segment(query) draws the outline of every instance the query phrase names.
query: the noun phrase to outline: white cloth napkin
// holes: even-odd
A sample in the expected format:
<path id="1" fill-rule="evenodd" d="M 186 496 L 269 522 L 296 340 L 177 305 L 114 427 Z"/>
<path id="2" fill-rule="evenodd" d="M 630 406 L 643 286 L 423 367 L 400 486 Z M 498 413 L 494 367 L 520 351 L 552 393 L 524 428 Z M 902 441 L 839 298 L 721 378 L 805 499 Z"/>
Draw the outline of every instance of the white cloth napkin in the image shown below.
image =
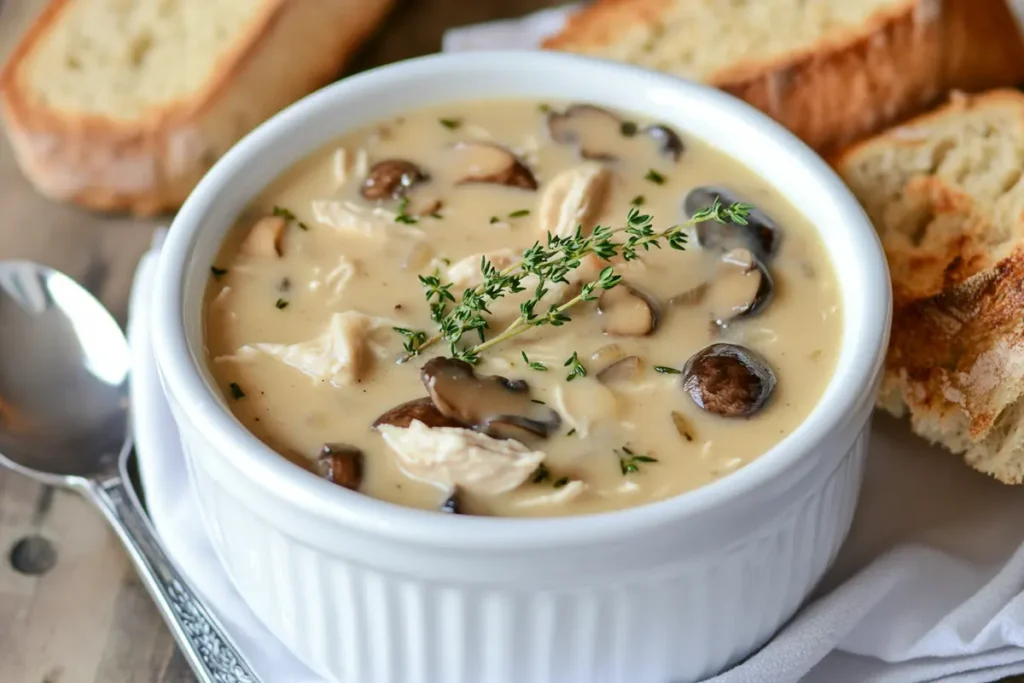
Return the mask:
<path id="1" fill-rule="evenodd" d="M 848 541 L 815 599 L 767 646 L 740 665 L 707 683 L 917 683 L 927 681 L 981 683 L 1024 672 L 1024 489 L 1006 487 L 968 470 L 956 457 L 922 443 L 896 420 L 877 418 L 860 506 Z M 130 309 L 129 336 L 133 352 L 132 398 L 139 465 L 149 511 L 171 557 L 209 603 L 255 670 L 268 683 L 322 683 L 260 625 L 235 591 L 212 551 L 193 499 L 177 434 L 157 378 L 145 323 L 153 271 L 162 233 L 158 234 L 137 275 Z M 523 19 L 449 31 L 444 42 L 445 51 L 491 48 L 533 48 L 541 37 L 559 29 L 565 10 L 547 10 Z"/>

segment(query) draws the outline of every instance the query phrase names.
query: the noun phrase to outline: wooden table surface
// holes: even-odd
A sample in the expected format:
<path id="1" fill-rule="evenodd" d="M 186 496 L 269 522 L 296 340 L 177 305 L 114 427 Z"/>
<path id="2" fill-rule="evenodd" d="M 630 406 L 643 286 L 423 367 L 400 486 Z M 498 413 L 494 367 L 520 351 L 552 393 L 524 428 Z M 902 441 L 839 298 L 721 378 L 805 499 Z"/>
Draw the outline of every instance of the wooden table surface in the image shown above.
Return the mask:
<path id="1" fill-rule="evenodd" d="M 40 486 L 18 475 L 0 470 L 0 683 L 191 683 L 195 680 L 114 537 L 97 514 L 75 495 Z M 63 270 L 96 293 L 124 324 L 129 289 L 137 261 L 148 246 L 153 229 L 167 220 L 145 221 L 91 214 L 44 200 L 22 179 L 5 141 L 0 138 L 0 259 L 21 258 L 36 260 Z M 351 66 L 352 71 L 438 50 L 446 27 L 518 15 L 561 2 L 557 0 L 410 0 L 399 3 L 384 27 Z M 0 0 L 0 64 L 46 0 Z M 25 573 L 41 564 L 23 561 L 26 549 L 55 551 L 53 566 L 43 573 Z"/>
<path id="2" fill-rule="evenodd" d="M 195 680 L 115 538 L 98 515 L 78 496 L 40 486 L 18 475 L 0 470 L 0 683 L 191 683 Z M 63 270 L 99 296 L 123 325 L 130 286 L 136 264 L 148 245 L 154 228 L 167 222 L 95 215 L 44 200 L 22 179 L 5 140 L 0 140 L 0 259 L 20 258 L 35 260 Z M 515 16 L 559 3 L 555 0 L 410 0 L 399 2 L 384 26 L 348 69 L 352 72 L 409 57 L 437 52 L 446 27 Z M 47 0 L 0 0 L 0 64 Z M 40 544 L 54 548 L 57 560 L 47 572 L 36 576 L 18 571 L 11 557 Z"/>

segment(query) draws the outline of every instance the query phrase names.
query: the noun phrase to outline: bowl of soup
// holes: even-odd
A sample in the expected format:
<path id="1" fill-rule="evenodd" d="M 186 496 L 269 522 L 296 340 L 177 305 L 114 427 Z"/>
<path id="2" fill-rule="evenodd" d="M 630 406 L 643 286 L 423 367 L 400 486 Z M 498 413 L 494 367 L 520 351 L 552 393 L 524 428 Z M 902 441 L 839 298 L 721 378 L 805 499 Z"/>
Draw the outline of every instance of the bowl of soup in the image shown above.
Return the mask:
<path id="1" fill-rule="evenodd" d="M 880 245 L 863 211 L 826 165 L 780 126 L 729 95 L 656 73 L 580 57 L 542 53 L 481 53 L 425 57 L 354 76 L 304 99 L 255 130 L 214 166 L 177 215 L 161 257 L 153 320 L 155 353 L 206 527 L 224 567 L 256 616 L 309 666 L 330 680 L 366 683 L 660 682 L 697 680 L 723 670 L 757 649 L 795 612 L 835 557 L 853 517 L 890 315 L 889 279 Z"/>

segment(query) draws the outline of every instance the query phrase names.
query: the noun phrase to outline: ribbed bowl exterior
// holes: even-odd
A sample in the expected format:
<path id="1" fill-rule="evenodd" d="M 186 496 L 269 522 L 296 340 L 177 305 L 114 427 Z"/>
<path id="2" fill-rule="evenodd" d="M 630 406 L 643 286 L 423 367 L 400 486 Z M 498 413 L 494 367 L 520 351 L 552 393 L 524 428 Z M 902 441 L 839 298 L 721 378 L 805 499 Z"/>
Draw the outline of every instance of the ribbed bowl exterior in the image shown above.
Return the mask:
<path id="1" fill-rule="evenodd" d="M 691 557 L 685 548 L 666 553 L 667 562 L 634 575 L 589 573 L 584 582 L 525 575 L 510 582 L 470 582 L 420 574 L 416 549 L 396 552 L 390 567 L 296 537 L 297 519 L 263 510 L 257 501 L 237 496 L 207 465 L 218 460 L 206 456 L 209 447 L 199 433 L 182 424 L 183 441 L 198 502 L 220 559 L 251 609 L 282 642 L 328 680 L 346 683 L 682 683 L 699 680 L 729 667 L 759 648 L 796 610 L 834 558 L 849 528 L 856 502 L 867 445 L 866 424 L 837 456 L 819 458 L 830 470 L 773 517 L 762 519 L 754 532 L 744 536 L 739 529 L 722 529 L 720 551 Z M 330 539 L 345 538 L 346 530 L 338 527 Z M 641 543 L 667 543 L 662 539 L 637 539 Z M 564 563 L 570 567 L 579 559 L 567 555 Z M 608 554 L 630 551 L 607 548 Z"/>

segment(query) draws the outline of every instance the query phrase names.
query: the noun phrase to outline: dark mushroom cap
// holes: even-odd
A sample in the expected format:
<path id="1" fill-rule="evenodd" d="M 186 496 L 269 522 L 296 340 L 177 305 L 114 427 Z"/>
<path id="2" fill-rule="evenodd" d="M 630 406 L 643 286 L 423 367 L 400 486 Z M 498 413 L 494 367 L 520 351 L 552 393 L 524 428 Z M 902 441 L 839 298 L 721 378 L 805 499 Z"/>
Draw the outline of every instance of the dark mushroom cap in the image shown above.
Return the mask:
<path id="1" fill-rule="evenodd" d="M 617 336 L 644 336 L 652 334 L 656 330 L 659 320 L 659 309 L 652 297 L 621 281 L 617 286 L 603 291 L 598 300 L 597 309 L 602 318 L 602 329 L 605 334 Z"/>
<path id="2" fill-rule="evenodd" d="M 685 147 L 680 137 L 671 129 L 666 126 L 658 124 L 649 126 L 644 129 L 644 133 L 658 144 L 659 153 L 663 156 L 672 159 L 673 162 L 678 162 L 684 151 Z"/>
<path id="3" fill-rule="evenodd" d="M 546 117 L 550 138 L 557 143 L 577 145 L 581 158 L 598 161 L 614 161 L 621 156 L 627 144 L 632 144 L 631 139 L 637 137 L 638 132 L 636 123 L 626 121 L 611 111 L 590 104 L 576 104 L 568 107 L 564 112 L 551 111 Z M 643 129 L 642 134 L 655 142 L 660 155 L 678 161 L 685 148 L 679 136 L 666 125 L 654 124 Z"/>
<path id="4" fill-rule="evenodd" d="M 438 427 L 466 427 L 465 423 L 445 416 L 436 408 L 430 397 L 422 397 L 401 404 L 389 410 L 377 418 L 371 425 L 375 429 L 382 425 L 390 425 L 401 428 L 407 428 L 414 420 L 418 421 L 431 428 Z"/>
<path id="5" fill-rule="evenodd" d="M 373 200 L 397 199 L 402 197 L 408 189 L 421 182 L 428 180 L 429 176 L 418 166 L 406 160 L 398 159 L 386 159 L 376 163 L 370 168 L 361 188 L 361 194 L 365 199 Z"/>
<path id="6" fill-rule="evenodd" d="M 458 143 L 453 147 L 455 167 L 453 171 L 458 184 L 487 183 L 503 185 L 528 190 L 537 190 L 538 184 L 531 170 L 509 150 L 499 145 L 489 142 L 472 141 Z"/>
<path id="7" fill-rule="evenodd" d="M 723 255 L 714 279 L 709 285 L 708 297 L 711 301 L 712 315 L 715 323 L 723 328 L 737 320 L 756 316 L 768 306 L 774 295 L 774 281 L 767 267 L 747 248 L 736 248 Z"/>
<path id="8" fill-rule="evenodd" d="M 746 225 L 731 223 L 721 223 L 711 220 L 696 224 L 697 241 L 705 250 L 718 249 L 726 251 L 739 247 L 749 248 L 760 261 L 767 263 L 777 253 L 781 239 L 781 232 L 776 223 L 763 211 L 755 207 L 751 211 Z M 716 197 L 725 206 L 742 201 L 737 195 L 722 187 L 706 186 L 693 188 L 684 198 L 684 210 L 688 217 L 692 217 L 696 212 L 712 205 Z"/>
<path id="9" fill-rule="evenodd" d="M 358 490 L 362 482 L 364 466 L 364 455 L 361 450 L 350 445 L 334 443 L 324 445 L 316 464 L 320 475 L 333 483 L 352 490 Z"/>
<path id="10" fill-rule="evenodd" d="M 422 380 L 435 406 L 441 414 L 495 438 L 523 438 L 528 434 L 545 437 L 556 431 L 562 422 L 559 414 L 550 408 L 531 399 L 528 384 L 521 380 L 512 380 L 499 376 L 477 376 L 472 366 L 460 360 L 436 356 L 425 364 L 421 372 Z"/>
<path id="11" fill-rule="evenodd" d="M 776 375 L 765 359 L 755 352 L 745 347 L 726 343 L 715 343 L 696 353 L 688 360 L 683 369 L 683 386 L 697 406 L 708 412 L 727 417 L 749 417 L 760 411 L 772 395 L 776 384 Z"/>
<path id="12" fill-rule="evenodd" d="M 602 141 L 616 140 L 622 133 L 622 120 L 615 114 L 597 106 L 582 104 L 577 104 L 569 107 L 563 112 L 552 111 L 548 113 L 547 124 L 551 139 L 560 144 L 571 144 L 579 146 L 579 155 L 585 159 L 600 161 L 612 161 L 618 156 L 601 145 Z"/>

